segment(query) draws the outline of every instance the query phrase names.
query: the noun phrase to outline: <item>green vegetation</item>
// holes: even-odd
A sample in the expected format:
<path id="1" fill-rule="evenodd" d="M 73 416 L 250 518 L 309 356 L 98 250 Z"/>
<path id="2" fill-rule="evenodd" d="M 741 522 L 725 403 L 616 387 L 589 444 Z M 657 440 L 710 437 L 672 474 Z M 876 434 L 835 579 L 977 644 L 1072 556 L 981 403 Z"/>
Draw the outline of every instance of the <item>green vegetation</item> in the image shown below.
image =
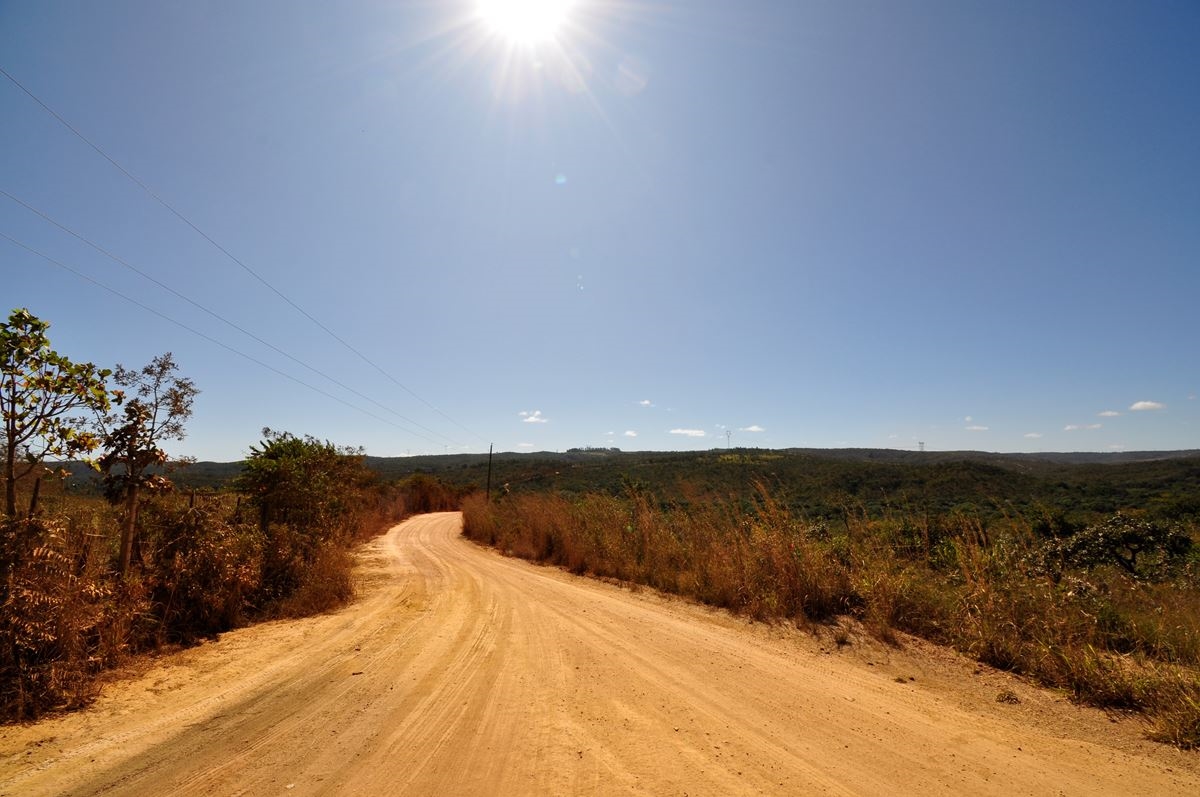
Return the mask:
<path id="1" fill-rule="evenodd" d="M 176 375 L 177 368 L 171 353 L 157 357 L 140 371 L 132 371 L 118 364 L 113 378 L 118 387 L 113 396 L 120 402 L 126 399 L 125 391 L 132 390 L 135 397 L 124 402 L 123 413 L 100 416 L 97 423 L 103 433 L 103 454 L 97 463 L 102 472 L 105 496 L 113 503 L 123 503 L 125 515 L 120 545 L 118 576 L 124 579 L 128 574 L 135 536 L 142 492 L 171 489 L 170 481 L 153 470 L 167 464 L 168 456 L 159 446 L 162 441 L 184 439 L 184 423 L 191 415 L 193 401 L 198 392 L 191 380 Z"/>
<path id="2" fill-rule="evenodd" d="M 1135 507 L 1157 518 L 1179 520 L 1200 515 L 1200 452 L 1093 454 L 993 454 L 981 452 L 915 452 L 880 450 L 778 450 L 733 449 L 698 452 L 576 452 L 496 455 L 493 464 L 493 494 L 553 491 L 565 495 L 623 495 L 627 480 L 652 486 L 660 501 L 678 501 L 737 498 L 753 501 L 759 484 L 768 485 L 774 498 L 799 516 L 841 524 L 846 514 L 932 516 L 964 511 L 990 521 L 1016 514 L 1033 517 L 1047 507 L 1076 521 Z M 487 455 L 452 455 L 444 457 L 368 458 L 366 464 L 386 478 L 397 478 L 421 471 L 465 489 L 487 483 Z"/>
<path id="3" fill-rule="evenodd" d="M 72 363 L 49 348 L 46 323 L 19 309 L 0 328 L 0 403 L 5 423 L 6 511 L 0 515 L 0 720 L 18 720 L 84 704 L 94 695 L 96 674 L 133 653 L 193 642 L 256 619 L 321 612 L 348 600 L 353 595 L 350 549 L 417 508 L 421 511 L 457 508 L 458 492 L 428 476 L 387 484 L 365 466 L 363 452 L 267 429 L 229 489 L 182 492 L 174 489 L 162 441 L 183 438 L 196 390 L 167 353 L 136 372 L 119 366 L 115 372 Z M 89 464 L 73 463 L 75 479 L 47 479 L 46 457 L 79 456 L 99 449 L 98 476 L 82 488 L 77 483 Z"/>
<path id="4" fill-rule="evenodd" d="M 112 372 L 99 369 L 91 363 L 77 364 L 51 349 L 46 333 L 49 326 L 24 309 L 14 309 L 0 330 L 0 413 L 3 417 L 5 441 L 4 477 L 5 481 L 4 513 L 9 517 L 17 516 L 17 482 L 35 472 L 48 455 L 66 459 L 93 451 L 98 444 L 97 437 L 86 430 L 86 420 L 75 414 L 76 410 L 106 411 L 111 400 L 104 381 Z M 35 478 L 30 514 L 36 510 L 37 487 L 41 482 Z"/>
<path id="5" fill-rule="evenodd" d="M 372 490 L 377 478 L 362 465 L 362 452 L 318 440 L 264 429 L 264 441 L 251 449 L 251 455 L 234 488 L 248 499 L 246 508 L 255 519 L 262 546 L 261 564 L 264 599 L 282 606 L 284 614 L 300 614 L 326 610 L 346 601 L 353 595 L 346 550 L 359 539 L 359 531 L 367 525 L 365 514 L 374 510 L 373 502 L 361 500 Z"/>
<path id="6" fill-rule="evenodd" d="M 982 452 L 914 452 L 890 450 L 778 450 L 735 449 L 698 452 L 623 452 L 578 450 L 562 453 L 498 454 L 493 458 L 492 494 L 554 491 L 563 495 L 622 494 L 627 480 L 653 485 L 660 499 L 672 501 L 702 497 L 754 499 L 757 484 L 768 484 L 775 498 L 803 517 L 841 523 L 846 512 L 879 516 L 887 511 L 915 515 L 967 512 L 992 520 L 1015 514 L 1033 516 L 1046 507 L 1075 519 L 1136 507 L 1157 518 L 1178 520 L 1200 515 L 1200 451 L 1087 454 L 994 454 Z M 465 493 L 487 484 L 488 455 L 454 454 L 442 456 L 366 457 L 365 464 L 387 482 L 421 474 L 431 476 Z M 232 481 L 242 464 L 200 462 L 179 469 L 174 477 L 178 484 L 214 490 Z"/>

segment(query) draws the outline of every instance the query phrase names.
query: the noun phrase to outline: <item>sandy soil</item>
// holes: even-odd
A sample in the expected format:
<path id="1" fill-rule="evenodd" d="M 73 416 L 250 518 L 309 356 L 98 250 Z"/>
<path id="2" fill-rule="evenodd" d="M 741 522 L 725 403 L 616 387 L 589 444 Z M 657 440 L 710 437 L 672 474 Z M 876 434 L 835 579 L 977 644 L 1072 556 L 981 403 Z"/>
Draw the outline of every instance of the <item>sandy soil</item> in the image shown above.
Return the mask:
<path id="1" fill-rule="evenodd" d="M 750 794 L 993 794 L 997 795 L 1200 794 L 1200 756 L 1144 741 L 1138 720 L 1117 720 L 916 641 L 897 651 L 859 637 L 842 648 L 796 629 L 755 624 L 645 591 L 638 592 L 505 558 L 461 539 L 457 513 L 410 519 L 367 547 L 362 556 L 360 599 L 342 612 L 318 618 L 242 629 L 212 643 L 162 659 L 109 686 L 91 710 L 0 731 L 0 795 L 284 794 L 447 795 L 581 794 L 710 795 Z M 1020 702 L 996 701 L 1010 691 Z"/>

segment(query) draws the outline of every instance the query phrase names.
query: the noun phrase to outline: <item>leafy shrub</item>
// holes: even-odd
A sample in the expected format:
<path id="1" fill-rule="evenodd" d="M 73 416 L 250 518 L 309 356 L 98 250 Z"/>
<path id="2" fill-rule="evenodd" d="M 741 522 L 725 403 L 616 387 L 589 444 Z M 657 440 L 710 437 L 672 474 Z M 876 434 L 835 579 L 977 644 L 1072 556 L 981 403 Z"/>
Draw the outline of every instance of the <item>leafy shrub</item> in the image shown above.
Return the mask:
<path id="1" fill-rule="evenodd" d="M 305 565 L 300 575 L 297 588 L 274 606 L 273 615 L 281 617 L 302 617 L 332 610 L 344 605 L 354 598 L 354 587 L 352 579 L 353 557 L 343 545 L 325 544 L 320 547 L 312 561 Z"/>
<path id="2" fill-rule="evenodd" d="M 1046 546 L 1043 556 L 1048 568 L 1057 578 L 1065 568 L 1079 568 L 1089 570 L 1105 565 L 1116 565 L 1134 578 L 1152 580 L 1162 580 L 1170 576 L 1173 566 L 1181 562 L 1193 547 L 1192 539 L 1178 526 L 1142 519 L 1123 513 L 1117 513 L 1101 522 L 1079 530 L 1066 529 L 1052 537 Z"/>
<path id="3" fill-rule="evenodd" d="M 257 593 L 263 570 L 263 540 L 255 526 L 230 521 L 227 511 L 218 503 L 203 502 L 195 506 L 155 507 L 146 522 L 157 532 L 150 574 L 153 585 L 158 642 L 187 643 L 239 626 L 252 610 L 251 601 Z"/>
<path id="4" fill-rule="evenodd" d="M 69 529 L 52 519 L 36 518 L 0 523 L 0 675 L 0 714 L 19 719 L 35 717 L 49 709 L 79 705 L 91 698 L 90 678 L 96 667 L 87 640 L 96 637 L 105 619 L 105 605 L 110 596 L 106 583 L 95 578 L 86 556 L 73 546 Z"/>
<path id="5" fill-rule="evenodd" d="M 364 466 L 362 450 L 336 446 L 309 436 L 302 438 L 287 433 L 263 429 L 264 442 L 252 447 L 244 469 L 235 482 L 235 488 L 247 496 L 252 507 L 257 510 L 258 522 L 265 534 L 273 524 L 286 524 L 295 537 L 288 542 L 307 560 L 311 560 L 322 539 L 337 536 L 352 536 L 357 527 L 357 514 L 362 508 L 362 496 L 375 484 L 376 476 Z"/>
<path id="6" fill-rule="evenodd" d="M 259 605 L 268 611 L 277 610 L 313 577 L 320 583 L 311 587 L 323 597 L 293 602 L 287 612 L 294 615 L 301 604 L 329 608 L 331 595 L 344 600 L 350 597 L 350 557 L 331 553 L 334 548 L 345 548 L 360 539 L 364 530 L 389 514 L 381 504 L 376 475 L 365 467 L 361 450 L 341 447 L 309 437 L 300 438 L 287 433 L 263 429 L 264 441 L 254 448 L 235 484 L 248 499 L 248 509 L 255 515 L 262 539 L 261 577 L 258 586 Z"/>
<path id="7" fill-rule="evenodd" d="M 460 497 L 455 491 L 442 481 L 426 474 L 417 473 L 408 478 L 403 487 L 407 511 L 416 514 L 457 510 L 460 505 Z"/>

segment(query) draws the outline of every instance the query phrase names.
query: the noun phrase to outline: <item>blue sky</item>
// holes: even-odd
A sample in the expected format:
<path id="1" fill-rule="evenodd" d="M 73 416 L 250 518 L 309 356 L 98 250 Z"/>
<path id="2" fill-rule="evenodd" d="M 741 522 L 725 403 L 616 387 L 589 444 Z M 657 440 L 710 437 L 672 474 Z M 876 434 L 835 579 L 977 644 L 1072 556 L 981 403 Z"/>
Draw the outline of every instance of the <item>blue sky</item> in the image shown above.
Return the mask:
<path id="1" fill-rule="evenodd" d="M 377 455 L 606 446 L 664 450 L 734 445 L 1043 451 L 1200 448 L 1197 304 L 1200 284 L 1200 6 L 1190 2 L 660 2 L 576 0 L 553 41 L 515 43 L 479 17 L 475 2 L 0 2 L 0 67 L 177 212 L 177 216 L 1 75 L 0 189 L 163 284 L 125 267 L 1 194 L 0 241 L 3 309 L 24 305 L 50 322 L 53 346 L 74 359 L 136 367 L 169 350 L 202 391 L 180 453 L 219 461 L 241 458 L 265 426 L 363 447 Z"/>

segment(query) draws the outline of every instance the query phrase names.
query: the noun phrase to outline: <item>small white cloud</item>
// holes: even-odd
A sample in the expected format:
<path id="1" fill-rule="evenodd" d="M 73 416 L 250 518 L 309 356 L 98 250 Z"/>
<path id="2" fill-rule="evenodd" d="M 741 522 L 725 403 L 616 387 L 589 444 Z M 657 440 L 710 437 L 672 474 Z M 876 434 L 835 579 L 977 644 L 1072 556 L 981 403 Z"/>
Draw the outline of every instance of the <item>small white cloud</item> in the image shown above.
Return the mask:
<path id="1" fill-rule="evenodd" d="M 532 443 L 522 442 L 516 447 L 523 449 L 531 449 L 534 447 Z"/>
<path id="2" fill-rule="evenodd" d="M 969 416 L 965 416 L 964 421 L 965 422 L 969 424 L 973 421 L 973 417 L 968 415 Z"/>
<path id="3" fill-rule="evenodd" d="M 1136 402 L 1129 407 L 1130 411 L 1152 411 L 1165 409 L 1166 404 L 1154 401 L 1143 400 Z"/>
<path id="4" fill-rule="evenodd" d="M 1188 400 L 1192 400 L 1193 401 L 1197 399 L 1197 395 L 1193 393 L 1188 396 Z"/>
<path id="5" fill-rule="evenodd" d="M 1024 433 L 1024 438 L 1035 439 L 1039 439 L 1043 437 L 1042 433 L 1034 432 Z"/>
<path id="6" fill-rule="evenodd" d="M 1115 451 L 1121 451 L 1125 449 L 1125 445 L 1121 444 L 1112 444 L 1108 446 L 1108 450 Z"/>
<path id="7" fill-rule="evenodd" d="M 759 425 L 755 424 L 747 427 L 741 427 L 736 431 L 743 432 L 756 433 L 760 433 L 765 431 L 765 429 Z"/>
<path id="8" fill-rule="evenodd" d="M 645 399 L 638 402 L 639 405 L 643 407 L 653 407 L 654 405 L 651 400 Z"/>
<path id="9" fill-rule="evenodd" d="M 1120 411 L 1110 410 L 1106 410 L 1098 413 L 1098 417 L 1117 417 L 1121 415 Z"/>
<path id="10" fill-rule="evenodd" d="M 1074 424 L 1069 424 L 1064 427 L 1064 431 L 1096 430 L 1102 428 L 1103 424 L 1099 423 L 1095 423 L 1086 425 Z"/>
<path id="11" fill-rule="evenodd" d="M 546 423 L 549 421 L 542 414 L 540 410 L 535 410 L 533 411 L 523 411 L 519 413 L 519 415 L 525 423 Z"/>
<path id="12" fill-rule="evenodd" d="M 633 430 L 627 430 L 622 434 L 626 437 L 632 438 L 636 438 L 638 435 L 637 431 Z"/>
<path id="13" fill-rule="evenodd" d="M 694 429 L 687 429 L 677 428 L 669 431 L 670 434 L 676 435 L 680 435 L 695 438 L 701 438 L 706 436 L 706 432 L 704 430 Z"/>
<path id="14" fill-rule="evenodd" d="M 979 425 L 969 425 L 965 427 L 965 430 L 970 431 L 988 431 L 990 427 L 983 425 Z"/>

